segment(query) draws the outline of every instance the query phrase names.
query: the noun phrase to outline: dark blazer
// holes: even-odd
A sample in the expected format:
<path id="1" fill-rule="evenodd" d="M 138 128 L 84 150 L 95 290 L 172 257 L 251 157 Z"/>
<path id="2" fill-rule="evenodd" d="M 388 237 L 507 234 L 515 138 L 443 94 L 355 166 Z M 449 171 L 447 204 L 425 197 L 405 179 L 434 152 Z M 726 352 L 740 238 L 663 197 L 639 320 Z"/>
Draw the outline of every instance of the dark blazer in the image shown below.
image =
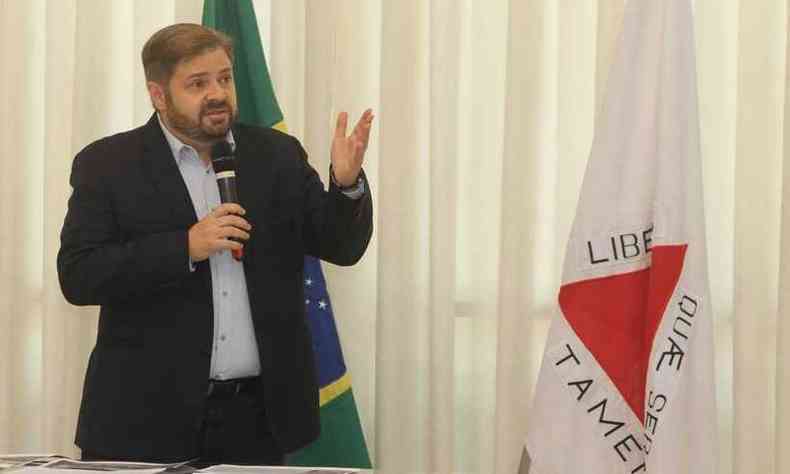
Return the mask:
<path id="1" fill-rule="evenodd" d="M 97 341 L 89 360 L 75 441 L 84 450 L 107 457 L 169 461 L 186 459 L 196 455 L 210 368 L 213 328 L 213 312 L 209 261 L 200 262 L 194 272 L 189 271 L 187 232 L 197 219 L 185 185 L 155 114 L 145 126 L 91 143 L 74 158 L 71 177 L 72 193 L 62 231 L 57 264 L 61 288 L 67 300 L 74 305 L 101 305 Z M 233 127 L 236 149 L 239 198 L 253 229 L 245 250 L 244 264 L 252 315 L 260 355 L 262 387 L 257 393 L 266 409 L 276 441 L 288 452 L 314 441 L 319 432 L 318 393 L 311 340 L 306 323 L 303 290 L 303 255 L 309 254 L 339 265 L 352 265 L 362 257 L 372 234 L 372 205 L 369 189 L 359 201 L 346 197 L 332 184 L 327 192 L 314 169 L 309 164 L 298 140 L 272 129 L 238 125 Z"/>

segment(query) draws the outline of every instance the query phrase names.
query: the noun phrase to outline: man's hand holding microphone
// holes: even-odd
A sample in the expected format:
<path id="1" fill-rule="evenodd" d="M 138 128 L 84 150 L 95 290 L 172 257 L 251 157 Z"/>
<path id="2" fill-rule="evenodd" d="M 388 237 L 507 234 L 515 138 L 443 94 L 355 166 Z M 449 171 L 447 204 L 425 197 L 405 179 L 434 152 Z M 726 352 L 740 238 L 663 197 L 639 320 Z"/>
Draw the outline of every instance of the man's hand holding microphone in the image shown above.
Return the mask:
<path id="1" fill-rule="evenodd" d="M 253 228 L 242 216 L 247 213 L 238 203 L 223 203 L 189 229 L 189 255 L 191 259 L 195 263 L 206 259 L 213 254 L 224 250 L 228 250 L 240 252 L 243 248 L 243 242 L 250 238 L 249 231 Z"/>

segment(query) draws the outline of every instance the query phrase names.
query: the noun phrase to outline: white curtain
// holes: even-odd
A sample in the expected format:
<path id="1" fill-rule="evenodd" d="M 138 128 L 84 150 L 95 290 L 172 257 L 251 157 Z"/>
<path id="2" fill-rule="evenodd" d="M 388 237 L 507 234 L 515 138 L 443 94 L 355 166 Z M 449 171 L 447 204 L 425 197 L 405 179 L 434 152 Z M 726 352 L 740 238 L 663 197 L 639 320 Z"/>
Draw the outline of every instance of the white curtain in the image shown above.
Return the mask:
<path id="1" fill-rule="evenodd" d="M 271 0 L 255 2 L 275 87 L 291 132 L 302 140 L 324 178 L 333 116 L 343 109 L 357 116 L 369 105 L 378 114 L 366 165 L 374 193 L 376 224 L 374 240 L 361 264 L 351 268 L 326 267 L 343 346 L 369 447 L 381 473 L 515 473 L 549 321 L 554 316 L 561 265 L 613 47 L 622 17 L 624 1 L 524 0 Z M 60 296 L 54 265 L 68 190 L 69 165 L 74 153 L 94 139 L 139 125 L 150 113 L 139 62 L 140 46 L 155 29 L 176 21 L 200 21 L 201 0 L 33 0 L 0 0 L 0 297 L 0 451 L 76 453 L 71 442 L 87 355 L 95 339 L 96 308 L 71 308 Z M 782 204 L 790 194 L 790 120 L 788 116 L 788 6 L 784 0 L 696 0 L 696 30 L 710 271 L 716 321 L 718 416 L 721 473 L 790 473 L 790 312 L 790 209 Z"/>
<path id="2" fill-rule="evenodd" d="M 70 191 L 68 180 L 73 155 L 92 140 L 142 124 L 151 113 L 139 57 L 143 43 L 156 29 L 176 21 L 200 21 L 200 1 L 170 0 L 109 1 L 101 0 L 0 0 L 0 170 L 0 277 L 0 452 L 49 452 L 78 456 L 73 444 L 74 430 L 88 354 L 96 338 L 97 308 L 76 308 L 67 304 L 60 293 L 55 266 L 60 231 Z"/>

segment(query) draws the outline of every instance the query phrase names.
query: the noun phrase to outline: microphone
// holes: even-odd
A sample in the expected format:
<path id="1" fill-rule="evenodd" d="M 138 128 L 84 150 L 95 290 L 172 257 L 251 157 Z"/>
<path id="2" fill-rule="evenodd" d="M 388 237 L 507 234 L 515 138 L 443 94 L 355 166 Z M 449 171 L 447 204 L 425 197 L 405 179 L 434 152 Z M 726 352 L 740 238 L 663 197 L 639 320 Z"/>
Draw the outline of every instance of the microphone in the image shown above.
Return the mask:
<path id="1" fill-rule="evenodd" d="M 213 145 L 211 152 L 211 160 L 217 179 L 221 203 L 239 203 L 237 188 L 235 155 L 230 145 L 227 141 L 223 140 Z M 243 256 L 243 249 L 233 249 L 232 254 L 235 260 L 241 261 Z M 231 237 L 230 240 L 243 243 L 240 239 Z"/>

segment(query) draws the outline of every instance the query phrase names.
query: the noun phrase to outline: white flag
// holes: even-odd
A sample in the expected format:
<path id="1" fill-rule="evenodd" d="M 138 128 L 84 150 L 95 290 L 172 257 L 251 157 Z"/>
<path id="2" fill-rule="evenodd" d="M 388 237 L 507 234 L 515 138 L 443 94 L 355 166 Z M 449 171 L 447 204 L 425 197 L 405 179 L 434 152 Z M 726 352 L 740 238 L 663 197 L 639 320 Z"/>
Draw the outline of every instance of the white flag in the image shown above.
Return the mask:
<path id="1" fill-rule="evenodd" d="M 716 472 L 716 420 L 711 308 L 708 283 L 699 138 L 693 27 L 690 0 L 629 0 L 609 81 L 566 253 L 559 299 L 560 313 L 551 326 L 536 391 L 526 445 L 530 474 L 584 473 L 589 474 L 650 473 L 671 474 Z"/>

